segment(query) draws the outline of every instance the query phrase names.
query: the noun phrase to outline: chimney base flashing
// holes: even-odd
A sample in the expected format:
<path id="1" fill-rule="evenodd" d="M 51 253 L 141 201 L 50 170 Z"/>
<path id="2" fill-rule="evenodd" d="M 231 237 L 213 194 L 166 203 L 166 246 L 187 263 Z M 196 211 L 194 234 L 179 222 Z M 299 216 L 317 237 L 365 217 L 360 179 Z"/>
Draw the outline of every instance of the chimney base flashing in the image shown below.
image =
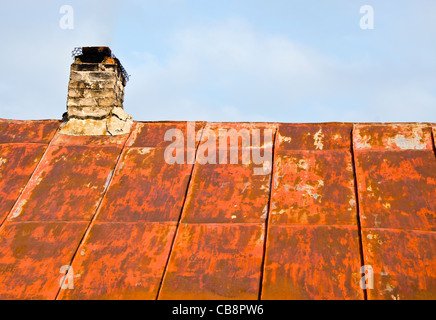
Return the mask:
<path id="1" fill-rule="evenodd" d="M 130 133 L 131 128 L 133 124 L 133 120 L 131 116 L 124 112 L 124 110 L 120 108 L 115 108 L 110 115 L 101 119 L 91 118 L 76 118 L 74 117 L 69 119 L 61 125 L 59 133 L 63 135 L 82 136 L 110 136 L 126 134 Z M 120 111 L 115 109 L 120 109 Z M 114 111 L 119 113 L 114 113 Z"/>

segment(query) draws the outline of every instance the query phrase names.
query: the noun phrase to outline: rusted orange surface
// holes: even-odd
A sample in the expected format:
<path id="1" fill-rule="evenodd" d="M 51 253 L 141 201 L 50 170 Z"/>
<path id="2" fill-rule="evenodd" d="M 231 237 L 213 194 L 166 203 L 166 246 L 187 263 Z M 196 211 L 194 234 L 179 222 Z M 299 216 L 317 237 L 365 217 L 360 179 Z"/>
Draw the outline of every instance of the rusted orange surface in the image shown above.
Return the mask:
<path id="1" fill-rule="evenodd" d="M 170 137 L 172 137 L 171 133 L 175 132 L 175 130 L 180 131 L 184 135 L 187 146 L 188 144 L 188 135 L 193 137 L 189 142 L 194 141 L 194 145 L 197 138 L 201 139 L 201 131 L 205 124 L 204 122 L 136 122 L 136 129 L 132 131 L 131 135 L 126 144 L 127 147 L 166 147 L 175 141 Z M 165 136 L 168 132 L 169 139 L 165 140 Z"/>
<path id="2" fill-rule="evenodd" d="M 31 176 L 47 147 L 46 145 L 38 144 L 0 144 L 0 225 L 10 212 L 12 208 Z"/>
<path id="3" fill-rule="evenodd" d="M 276 125 L 269 124 L 237 123 L 233 124 L 227 123 L 221 125 L 213 123 L 207 125 L 204 130 L 202 140 L 198 149 L 196 166 L 194 170 L 190 188 L 187 196 L 185 208 L 182 218 L 182 222 L 195 223 L 261 223 L 265 221 L 267 215 L 271 173 L 271 158 L 265 167 L 253 157 L 253 152 L 258 152 L 262 156 L 267 146 L 272 152 L 272 140 L 269 146 L 265 145 L 265 141 L 258 139 L 264 135 L 257 135 L 254 130 L 263 131 L 267 129 L 271 130 L 271 140 L 274 136 Z M 202 163 L 201 157 L 206 158 L 210 156 L 209 150 L 216 150 L 215 156 L 210 158 L 206 163 Z M 244 144 L 243 139 L 248 139 L 249 143 L 254 141 L 254 148 Z M 261 174 L 257 174 L 256 170 L 260 170 Z M 235 156 L 230 155 L 233 151 Z M 204 147 L 209 143 L 209 147 Z"/>
<path id="4" fill-rule="evenodd" d="M 359 271 L 360 264 L 358 234 L 357 228 L 341 226 L 271 226 L 268 231 L 266 260 L 262 299 L 341 299 L 363 299 L 363 292 L 359 285 L 360 276 Z"/>
<path id="5" fill-rule="evenodd" d="M 239 148 L 243 149 L 246 148 L 256 148 L 267 147 L 270 142 L 271 145 L 270 136 L 272 139 L 277 129 L 277 124 L 273 123 L 261 123 L 263 122 L 255 123 L 246 122 L 238 123 L 217 123 L 211 122 L 206 125 L 202 134 L 201 145 L 208 144 L 210 145 L 215 144 L 217 151 L 217 163 L 220 156 L 219 151 L 220 147 L 224 152 L 230 148 L 236 149 Z"/>
<path id="6" fill-rule="evenodd" d="M 53 136 L 60 125 L 60 121 L 20 121 L 0 119 L 0 225 L 9 213 L 33 173 Z"/>
<path id="7" fill-rule="evenodd" d="M 195 155 L 195 148 L 198 143 L 195 139 L 196 134 L 200 138 L 204 123 L 170 122 L 165 123 L 159 122 L 152 123 L 137 123 L 128 140 L 124 149 L 117 169 L 102 205 L 98 219 L 100 221 L 178 221 L 181 213 L 182 205 L 184 201 Z M 176 141 L 172 134 L 177 130 L 184 136 L 181 146 L 183 158 L 181 163 L 174 163 L 168 160 L 168 155 L 165 147 Z M 188 134 L 192 134 L 194 140 L 188 143 Z M 192 161 L 188 162 L 188 154 L 192 154 Z M 171 132 L 168 136 L 165 142 L 165 132 Z"/>
<path id="8" fill-rule="evenodd" d="M 101 221 L 173 221 L 177 222 L 180 216 L 183 202 L 186 194 L 186 190 L 193 164 L 166 164 L 164 156 L 165 148 L 146 148 L 129 148 L 124 151 L 110 187 L 102 205 L 101 213 L 98 218 Z"/>
<path id="9" fill-rule="evenodd" d="M 87 226 L 86 222 L 21 222 L 19 223 L 8 223 L 1 228 L 0 235 L 0 299 L 55 299 L 64 273 L 60 273 L 62 266 L 69 265 L 72 257 Z"/>
<path id="10" fill-rule="evenodd" d="M 432 137 L 434 145 L 435 151 L 436 153 L 436 126 L 434 125 L 433 124 L 432 130 L 433 134 Z"/>
<path id="11" fill-rule="evenodd" d="M 364 252 L 366 264 L 373 266 L 374 276 L 374 289 L 368 289 L 368 299 L 375 299 L 400 300 L 419 299 L 436 299 L 436 278 L 435 274 L 436 268 L 436 232 L 410 231 L 388 229 L 368 228 L 363 228 L 363 234 Z"/>
<path id="12" fill-rule="evenodd" d="M 427 124 L 358 124 L 354 126 L 353 137 L 355 150 L 369 150 L 373 151 L 396 150 L 432 150 L 431 126 Z"/>
<path id="13" fill-rule="evenodd" d="M 271 219 L 272 224 L 344 225 L 356 225 L 356 207 L 352 161 L 350 152 L 345 150 L 336 150 L 334 151 L 278 151 L 275 162 L 272 198 Z"/>
<path id="14" fill-rule="evenodd" d="M 90 233 L 83 246 L 79 248 L 73 267 L 75 277 L 73 290 L 69 289 L 61 290 L 59 299 L 156 299 L 159 286 L 167 260 L 176 227 L 176 223 L 146 223 L 142 222 L 130 223 L 105 223 L 94 224 Z"/>
<path id="15" fill-rule="evenodd" d="M 278 131 L 277 149 L 282 150 L 349 150 L 351 146 L 351 140 L 350 142 L 352 125 L 351 124 L 335 123 L 328 123 L 324 124 L 280 124 Z"/>
<path id="16" fill-rule="evenodd" d="M 359 286 L 360 257 L 353 169 L 351 153 L 351 126 L 340 124 L 312 125 L 294 125 L 280 124 L 275 151 L 273 185 L 266 252 L 262 299 L 363 299 L 363 292 Z"/>
<path id="17" fill-rule="evenodd" d="M 53 137 L 61 122 L 56 120 L 29 121 L 29 120 L 24 121 L 0 119 L 0 143 L 37 143 L 48 144 Z"/>
<path id="18" fill-rule="evenodd" d="M 359 193 L 361 204 L 361 218 L 363 227 L 397 228 L 436 231 L 436 174 L 436 160 L 432 150 L 422 151 L 396 151 L 374 152 L 361 152 L 357 151 L 356 164 L 357 175 L 359 183 Z"/>
<path id="19" fill-rule="evenodd" d="M 263 247 L 264 228 L 262 224 L 237 225 L 219 224 L 180 224 L 175 244 L 164 279 L 163 285 L 159 299 L 257 299 L 258 295 Z"/>
<path id="20" fill-rule="evenodd" d="M 431 127 L 424 124 L 391 124 L 389 125 L 355 125 L 354 145 L 356 158 L 356 170 L 359 194 L 363 249 L 365 264 L 373 267 L 375 280 L 373 289 L 368 290 L 368 299 L 435 299 L 436 269 L 435 241 L 436 221 L 436 160 L 432 144 Z"/>
<path id="21" fill-rule="evenodd" d="M 129 135 L 127 134 L 123 135 L 111 136 L 72 136 L 60 134 L 56 134 L 53 139 L 51 145 L 60 146 L 90 146 L 94 147 L 99 146 L 117 146 L 122 147 L 126 141 Z M 134 130 L 134 124 L 131 129 Z"/>
<path id="22" fill-rule="evenodd" d="M 359 285 L 361 264 L 373 266 L 375 287 L 366 289 L 368 299 L 436 299 L 436 276 L 436 160 L 434 140 L 435 124 L 320 124 L 135 122 L 130 134 L 111 137 L 76 137 L 56 134 L 60 121 L 24 121 L 0 120 L 0 219 L 6 219 L 0 229 L 0 299 L 228 299 L 328 299 L 364 299 L 364 292 Z M 61 266 L 73 266 L 74 289 L 60 288 Z M 272 162 L 257 163 L 252 155 L 264 155 L 267 150 L 275 152 Z M 181 141 L 182 163 L 170 163 L 177 152 L 166 149 L 174 146 Z M 214 159 L 213 163 L 205 164 L 205 159 Z M 190 161 L 196 153 L 196 164 Z"/>
<path id="23" fill-rule="evenodd" d="M 10 221 L 69 221 L 90 220 L 95 213 L 109 179 L 115 166 L 116 160 L 121 151 L 121 147 L 115 146 L 97 147 L 75 146 L 62 147 L 58 146 L 53 146 L 48 149 L 38 169 L 28 184 L 21 197 L 14 207 L 8 219 Z"/>
<path id="24" fill-rule="evenodd" d="M 207 223 L 221 223 L 225 222 L 232 223 L 252 222 L 261 223 L 265 221 L 268 208 L 268 203 L 270 179 L 270 175 L 253 175 L 253 168 L 256 166 L 251 163 L 250 165 L 234 164 L 196 165 L 191 183 L 191 187 L 187 196 L 186 205 L 182 219 L 183 222 Z"/>

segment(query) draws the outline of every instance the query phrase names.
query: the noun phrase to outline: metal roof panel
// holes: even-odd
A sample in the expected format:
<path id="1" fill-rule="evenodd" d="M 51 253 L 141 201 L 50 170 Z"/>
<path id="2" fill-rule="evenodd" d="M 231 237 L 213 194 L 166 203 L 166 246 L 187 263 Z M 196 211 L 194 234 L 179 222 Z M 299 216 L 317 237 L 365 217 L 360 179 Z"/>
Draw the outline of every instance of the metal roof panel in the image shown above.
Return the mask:
<path id="1" fill-rule="evenodd" d="M 75 276 L 74 290 L 61 290 L 59 299 L 156 299 L 158 290 L 169 253 L 176 227 L 176 223 L 151 223 L 145 222 L 125 223 L 97 222 L 92 228 L 85 242 L 78 250 L 77 257 L 72 264 Z"/>
<path id="2" fill-rule="evenodd" d="M 275 299 L 280 300 L 295 299 L 299 300 L 314 299 L 363 299 L 363 291 L 359 285 L 360 276 L 359 271 L 360 267 L 358 227 L 338 226 L 269 226 L 263 284 L 262 299 Z"/>
<path id="3" fill-rule="evenodd" d="M 0 283 L 0 299 L 55 299 L 65 273 L 61 273 L 63 266 L 69 265 L 78 244 L 87 226 L 86 222 L 22 222 L 18 223 L 8 223 L 1 228 L 0 235 L 0 268 L 1 272 Z"/>
<path id="4" fill-rule="evenodd" d="M 257 299 L 258 295 L 263 251 L 264 228 L 262 224 L 237 225 L 221 224 L 186 224 L 182 223 L 179 227 L 178 232 L 167 270 L 165 274 L 159 299 L 169 300 L 178 299 L 188 300 L 195 299 Z"/>

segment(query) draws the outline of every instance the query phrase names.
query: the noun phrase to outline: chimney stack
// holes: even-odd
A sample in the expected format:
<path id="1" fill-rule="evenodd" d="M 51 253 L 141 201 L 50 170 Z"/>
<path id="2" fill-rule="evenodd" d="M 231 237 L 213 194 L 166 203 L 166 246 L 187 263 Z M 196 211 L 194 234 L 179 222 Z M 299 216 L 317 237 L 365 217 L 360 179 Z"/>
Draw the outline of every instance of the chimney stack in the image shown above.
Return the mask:
<path id="1" fill-rule="evenodd" d="M 62 124 L 60 133 L 68 135 L 117 135 L 129 133 L 133 122 L 132 117 L 125 112 L 123 108 L 124 94 L 124 88 L 128 79 L 128 75 L 117 58 L 112 54 L 110 48 L 106 47 L 85 47 L 81 48 L 77 48 L 72 52 L 75 59 L 71 66 L 70 77 L 68 88 L 67 109 L 67 121 Z"/>

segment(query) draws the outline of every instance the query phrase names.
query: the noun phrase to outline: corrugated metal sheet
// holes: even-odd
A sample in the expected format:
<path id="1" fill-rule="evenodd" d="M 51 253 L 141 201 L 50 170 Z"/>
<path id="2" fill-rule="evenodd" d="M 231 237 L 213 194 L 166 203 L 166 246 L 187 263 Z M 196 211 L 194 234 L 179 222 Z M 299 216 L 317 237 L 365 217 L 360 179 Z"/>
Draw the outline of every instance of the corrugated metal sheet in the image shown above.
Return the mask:
<path id="1" fill-rule="evenodd" d="M 24 121 L 0 120 L 0 296 L 5 299 L 350 299 L 436 299 L 436 163 L 434 138 L 435 124 L 344 124 L 198 123 L 192 128 L 185 122 L 137 122 L 129 135 L 110 137 L 74 137 L 57 134 L 60 121 Z M 221 163 L 226 154 L 203 154 L 206 145 L 228 134 L 227 146 L 244 130 L 272 131 L 274 139 L 271 143 L 253 134 L 249 146 L 239 137 L 237 164 Z M 197 138 L 184 146 L 184 160 L 196 154 L 197 163 L 170 164 L 165 161 L 165 149 L 172 143 L 163 138 L 168 129 L 177 129 L 185 135 L 191 130 Z M 260 176 L 253 173 L 260 166 L 249 157 L 251 151 L 264 151 L 269 148 L 274 150 L 272 162 Z M 360 283 L 362 264 L 374 269 L 374 289 L 362 290 Z M 216 164 L 200 164 L 200 158 L 215 156 Z"/>

